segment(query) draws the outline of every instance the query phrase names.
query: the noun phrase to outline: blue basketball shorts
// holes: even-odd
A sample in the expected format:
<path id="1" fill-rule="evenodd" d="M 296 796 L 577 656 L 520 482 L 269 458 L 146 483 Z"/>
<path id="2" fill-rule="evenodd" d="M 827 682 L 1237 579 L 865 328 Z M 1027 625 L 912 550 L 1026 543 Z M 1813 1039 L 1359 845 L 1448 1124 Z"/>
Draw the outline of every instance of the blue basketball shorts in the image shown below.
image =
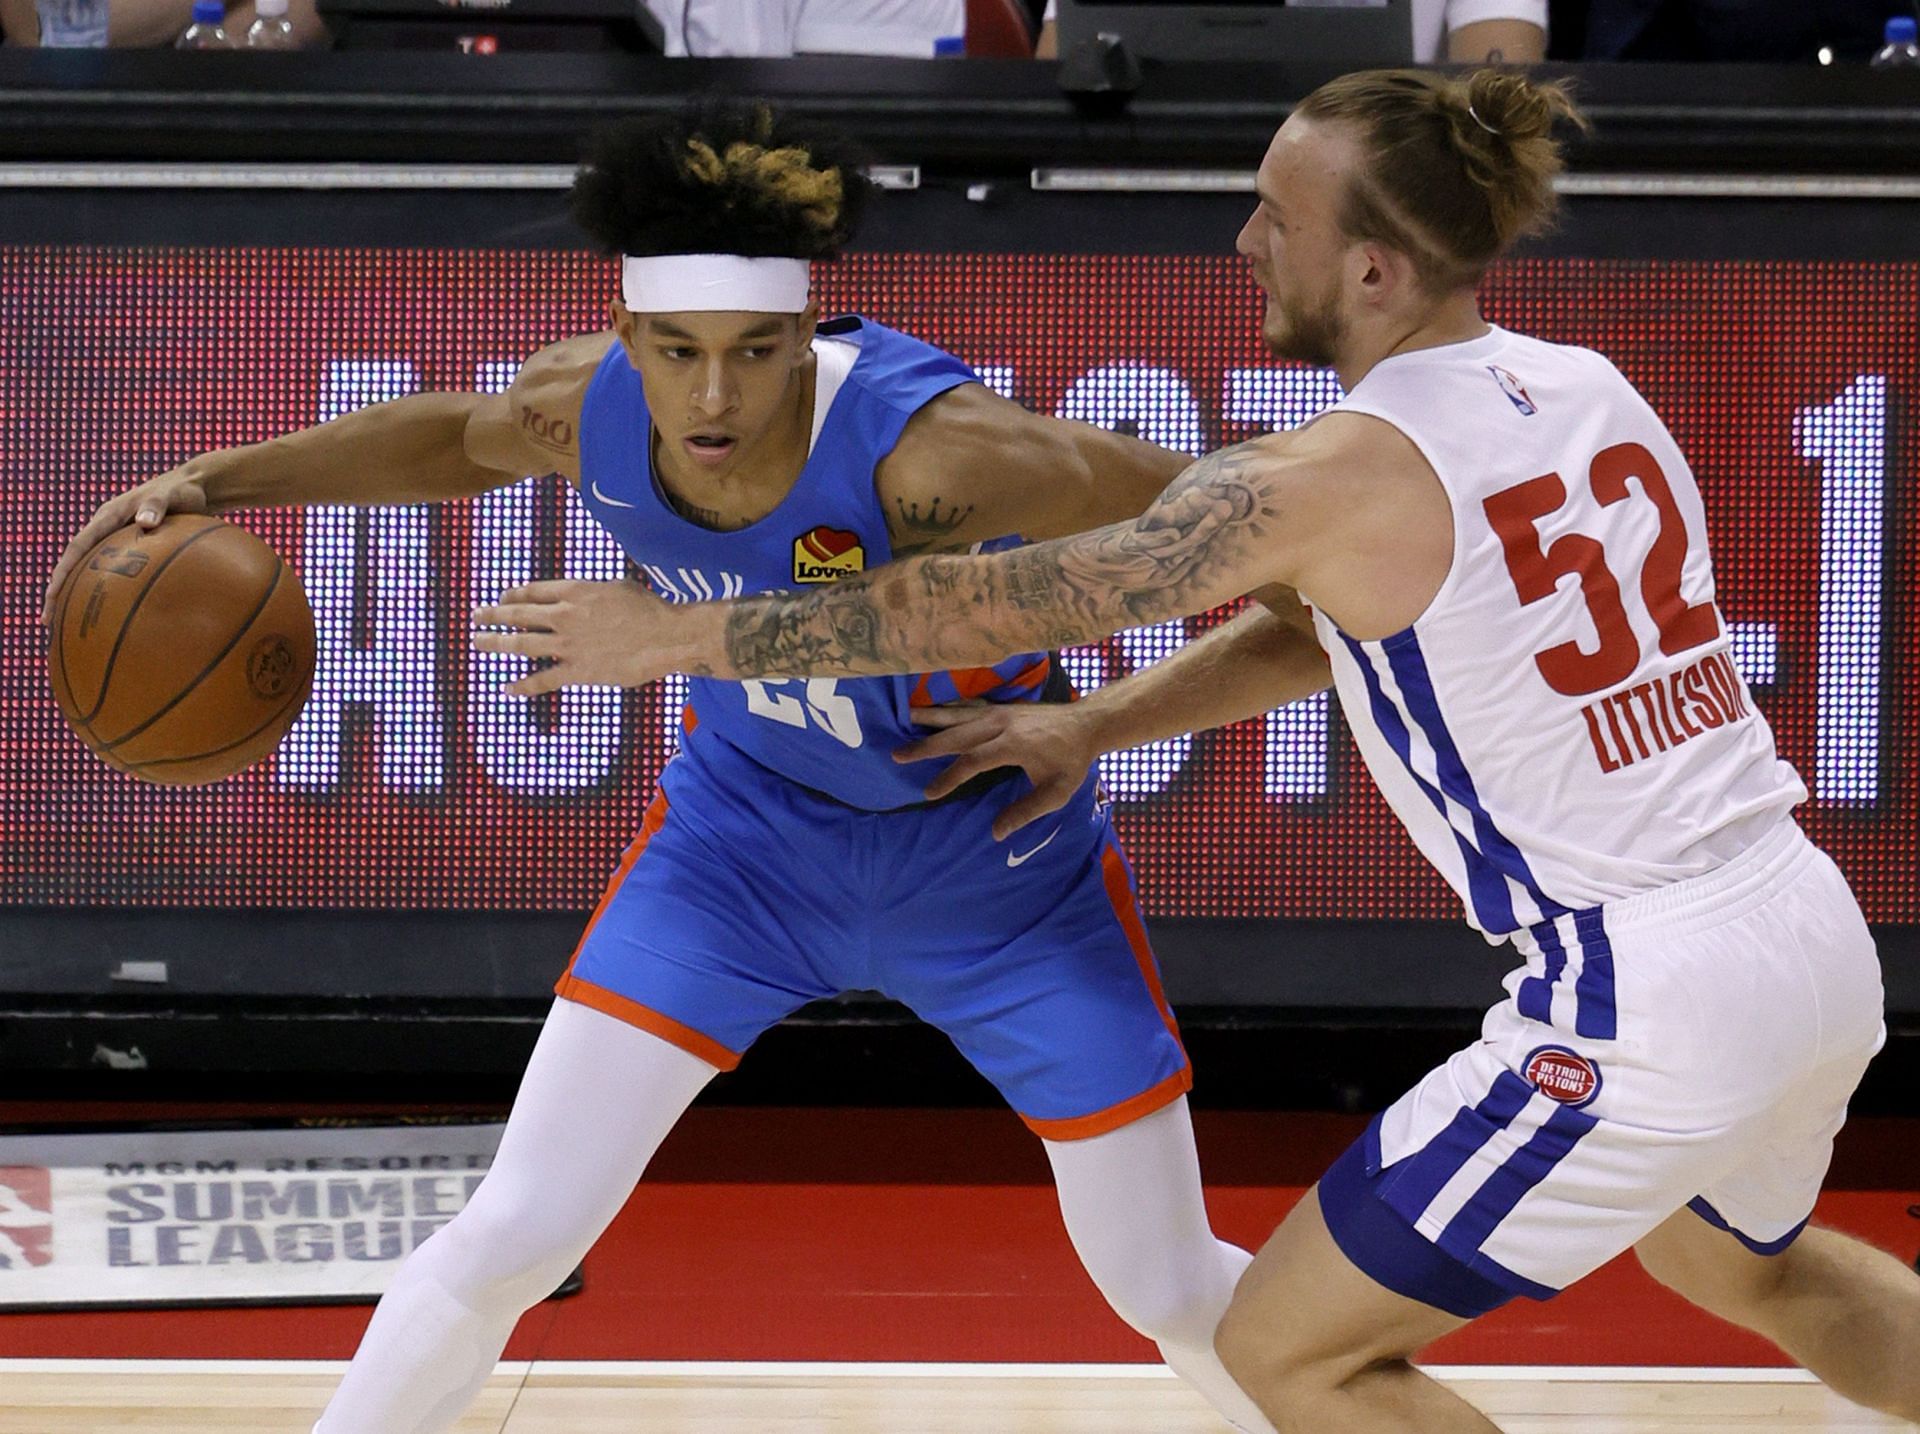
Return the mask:
<path id="1" fill-rule="evenodd" d="M 1132 874 L 1091 777 L 1067 806 L 999 843 L 990 833 L 994 815 L 1027 789 L 1024 777 L 936 805 L 880 814 L 852 808 L 786 780 L 719 743 L 696 756 L 684 752 L 669 762 L 640 833 L 625 853 L 556 992 L 657 1035 L 727 1071 L 761 1032 L 805 1003 L 857 989 L 882 992 L 946 1034 L 1037 1134 L 1053 1140 L 1085 1139 L 1120 1127 L 1174 1101 L 1191 1087 L 1191 1072 L 1142 923 Z"/>

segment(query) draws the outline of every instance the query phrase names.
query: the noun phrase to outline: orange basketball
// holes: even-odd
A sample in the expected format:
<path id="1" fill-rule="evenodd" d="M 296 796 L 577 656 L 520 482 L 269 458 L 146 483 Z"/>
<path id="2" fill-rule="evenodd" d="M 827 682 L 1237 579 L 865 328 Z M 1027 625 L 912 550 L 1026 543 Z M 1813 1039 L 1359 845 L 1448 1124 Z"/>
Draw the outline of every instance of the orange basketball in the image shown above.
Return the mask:
<path id="1" fill-rule="evenodd" d="M 245 530 L 204 515 L 172 515 L 151 531 L 130 524 L 99 542 L 55 597 L 48 658 L 51 680 L 61 712 L 77 735 L 110 765 L 154 783 L 185 786 L 213 782 L 241 770 L 273 750 L 297 717 L 311 688 L 315 658 L 315 623 L 299 579 L 269 546 Z"/>

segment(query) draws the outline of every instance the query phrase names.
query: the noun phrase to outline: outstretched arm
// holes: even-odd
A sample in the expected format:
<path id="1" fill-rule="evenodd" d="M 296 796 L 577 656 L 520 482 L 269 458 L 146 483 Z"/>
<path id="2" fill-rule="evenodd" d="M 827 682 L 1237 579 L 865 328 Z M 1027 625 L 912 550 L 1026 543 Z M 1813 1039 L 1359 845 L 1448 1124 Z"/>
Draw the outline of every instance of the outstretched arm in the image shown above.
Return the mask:
<path id="1" fill-rule="evenodd" d="M 555 582 L 525 585 L 473 613 L 477 631 L 476 648 L 555 660 L 506 689 L 523 697 L 573 684 L 641 685 L 671 671 L 718 678 L 889 674 L 988 665 L 1015 653 L 1081 644 L 1129 627 L 1197 612 L 1272 583 L 1292 584 L 1280 514 L 1282 488 L 1297 464 L 1274 450 L 1283 439 L 1267 437 L 1195 461 L 1139 518 L 1069 537 L 987 556 L 926 556 L 892 564 L 813 592 L 669 606 L 634 584 Z"/>
<path id="2" fill-rule="evenodd" d="M 725 605 L 691 605 L 674 613 L 679 630 L 665 668 L 718 677 L 880 674 L 991 664 L 1013 653 L 1062 647 L 1096 640 L 1124 628 L 1197 612 L 1271 582 L 1277 515 L 1263 473 L 1260 441 L 1205 456 L 1185 471 L 1138 519 L 987 557 L 932 556 L 892 565 L 812 593 L 769 595 Z"/>
<path id="3" fill-rule="evenodd" d="M 1157 663 L 1097 690 L 1072 706 L 1085 710 L 1099 754 L 1236 722 L 1321 691 L 1332 684 L 1332 671 L 1299 598 L 1286 588 L 1259 591 L 1248 609 Z"/>
<path id="4" fill-rule="evenodd" d="M 1395 633 L 1424 610 L 1452 562 L 1451 502 L 1416 448 L 1393 427 L 1365 415 L 1335 413 L 1302 428 L 1210 454 L 1191 465 L 1137 519 L 989 556 L 927 556 L 895 563 L 815 591 L 668 607 L 634 584 L 555 582 L 527 584 L 473 615 L 478 631 L 476 647 L 553 661 L 506 690 L 524 696 L 579 684 L 641 685 L 673 671 L 724 679 L 905 673 L 990 664 L 1016 653 L 1083 644 L 1127 628 L 1184 616 L 1275 584 L 1309 594 L 1349 632 L 1362 636 Z"/>
<path id="5" fill-rule="evenodd" d="M 50 620 L 55 595 L 97 542 L 130 522 L 154 529 L 171 513 L 220 513 L 240 508 L 329 504 L 369 506 L 434 502 L 475 495 L 516 482 L 525 474 L 558 471 L 572 477 L 578 470 L 578 412 L 587 384 L 613 338 L 598 334 L 560 341 L 531 357 L 505 394 L 422 393 L 360 409 L 332 420 L 255 444 L 203 453 L 105 502 L 69 542 L 49 578 L 43 597 L 42 622 Z M 568 441 L 556 444 L 546 414 L 556 418 Z"/>

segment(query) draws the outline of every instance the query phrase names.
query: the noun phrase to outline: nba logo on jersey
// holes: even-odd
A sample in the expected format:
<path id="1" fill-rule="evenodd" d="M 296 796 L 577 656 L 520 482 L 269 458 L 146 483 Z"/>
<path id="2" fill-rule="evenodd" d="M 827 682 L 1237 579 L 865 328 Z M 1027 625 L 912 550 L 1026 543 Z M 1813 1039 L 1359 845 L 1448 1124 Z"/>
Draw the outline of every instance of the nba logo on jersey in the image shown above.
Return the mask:
<path id="1" fill-rule="evenodd" d="M 21 1266 L 43 1266 L 53 1261 L 52 1238 L 51 1176 L 45 1168 L 24 1166 L 0 1166 L 0 1271 Z"/>
<path id="2" fill-rule="evenodd" d="M 1509 400 L 1522 416 L 1533 416 L 1538 410 L 1524 387 L 1513 373 L 1498 365 L 1486 366 Z"/>
<path id="3" fill-rule="evenodd" d="M 1590 1104 L 1599 1092 L 1600 1077 L 1597 1067 L 1585 1057 L 1561 1047 L 1541 1047 L 1528 1056 L 1524 1070 L 1525 1078 L 1541 1093 L 1560 1103 L 1577 1108 Z"/>
<path id="4" fill-rule="evenodd" d="M 831 582 L 864 571 L 864 549 L 857 534 L 821 524 L 795 539 L 793 547 L 793 579 L 799 583 Z"/>

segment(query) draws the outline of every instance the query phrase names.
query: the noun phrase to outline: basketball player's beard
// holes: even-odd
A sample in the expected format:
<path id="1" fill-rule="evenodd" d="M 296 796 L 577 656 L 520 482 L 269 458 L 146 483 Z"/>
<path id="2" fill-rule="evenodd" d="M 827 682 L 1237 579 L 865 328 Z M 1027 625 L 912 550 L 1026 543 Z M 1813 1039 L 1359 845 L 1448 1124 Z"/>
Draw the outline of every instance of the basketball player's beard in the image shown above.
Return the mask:
<path id="1" fill-rule="evenodd" d="M 1270 323 L 1263 327 L 1263 337 L 1270 352 L 1277 357 L 1294 360 L 1321 367 L 1333 367 L 1345 337 L 1346 325 L 1338 310 L 1337 296 L 1328 293 L 1319 304 L 1311 307 L 1293 299 L 1274 296 L 1268 301 L 1284 321 L 1285 329 L 1276 337 Z"/>

